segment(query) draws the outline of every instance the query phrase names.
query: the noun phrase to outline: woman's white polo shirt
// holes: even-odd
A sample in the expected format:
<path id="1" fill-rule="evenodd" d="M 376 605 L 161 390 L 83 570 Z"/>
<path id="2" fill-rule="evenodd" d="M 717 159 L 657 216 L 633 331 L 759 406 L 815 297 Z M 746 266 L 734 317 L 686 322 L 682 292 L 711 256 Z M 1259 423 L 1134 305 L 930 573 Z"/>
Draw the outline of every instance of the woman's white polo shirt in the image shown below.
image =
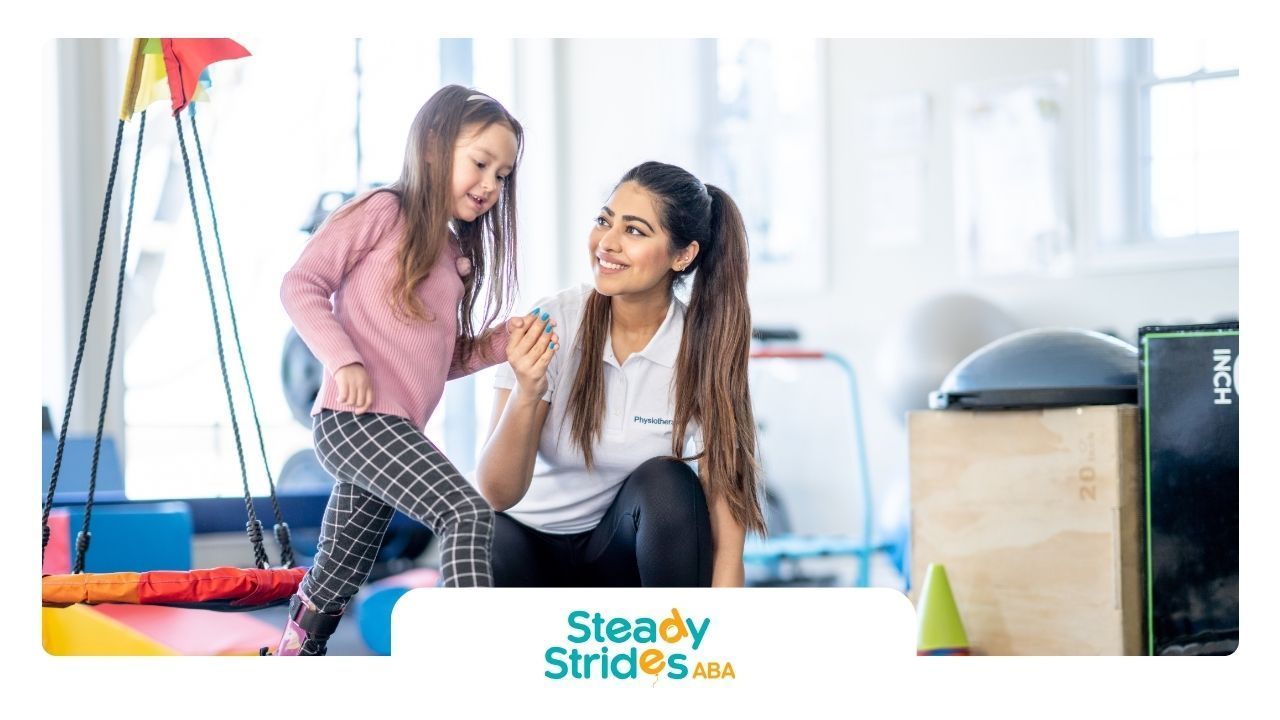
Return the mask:
<path id="1" fill-rule="evenodd" d="M 543 399 L 551 404 L 540 438 L 534 473 L 528 492 L 507 514 L 524 524 L 548 533 L 565 534 L 588 531 L 598 524 L 627 476 L 644 461 L 655 456 L 670 456 L 672 449 L 674 375 L 684 326 L 685 304 L 674 297 L 663 322 L 646 347 L 619 364 L 614 354 L 610 335 L 606 337 L 603 354 L 606 405 L 601 438 L 593 448 L 594 467 L 588 471 L 581 451 L 572 443 L 567 413 L 570 390 L 580 364 L 577 341 L 586 301 L 595 290 L 587 284 L 561 291 L 537 304 L 557 324 L 556 331 L 563 349 L 558 351 L 548 367 L 549 388 Z M 517 381 L 509 364 L 498 366 L 495 383 L 497 388 L 513 389 Z M 687 457 L 700 443 L 697 426 L 691 422 L 685 452 Z"/>

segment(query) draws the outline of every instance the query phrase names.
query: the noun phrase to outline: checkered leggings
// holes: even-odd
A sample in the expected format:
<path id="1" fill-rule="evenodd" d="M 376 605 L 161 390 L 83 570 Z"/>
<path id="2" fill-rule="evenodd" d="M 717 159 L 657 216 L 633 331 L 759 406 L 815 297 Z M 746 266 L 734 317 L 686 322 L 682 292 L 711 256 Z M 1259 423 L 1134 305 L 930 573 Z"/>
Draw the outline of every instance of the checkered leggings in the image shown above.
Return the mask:
<path id="1" fill-rule="evenodd" d="M 493 511 L 483 498 L 428 439 L 406 419 L 386 414 L 323 411 L 313 419 L 313 437 L 318 458 L 336 481 L 325 510 L 315 561 L 300 586 L 305 596 L 322 612 L 340 612 L 368 577 L 394 509 L 426 525 L 439 537 L 441 545 L 441 573 L 445 586 L 492 586 L 489 556 L 493 532 Z"/>

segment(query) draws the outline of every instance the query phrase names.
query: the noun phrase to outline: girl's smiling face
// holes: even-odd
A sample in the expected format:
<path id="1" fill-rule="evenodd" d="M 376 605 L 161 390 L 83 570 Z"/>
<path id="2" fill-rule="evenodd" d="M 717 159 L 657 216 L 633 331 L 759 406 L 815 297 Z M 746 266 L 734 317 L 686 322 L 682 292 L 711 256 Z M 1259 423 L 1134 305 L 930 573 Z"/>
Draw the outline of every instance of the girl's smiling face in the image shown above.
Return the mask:
<path id="1" fill-rule="evenodd" d="M 611 296 L 649 293 L 660 286 L 664 293 L 669 283 L 668 273 L 683 269 L 697 253 L 697 242 L 673 255 L 669 235 L 660 223 L 660 209 L 653 195 L 634 182 L 626 182 L 616 189 L 598 215 L 589 237 L 589 251 L 597 292 Z"/>
<path id="2" fill-rule="evenodd" d="M 517 139 L 510 128 L 500 123 L 493 123 L 481 129 L 477 126 L 466 127 L 459 135 L 454 147 L 451 199 L 452 215 L 459 220 L 472 223 L 495 205 L 508 175 L 513 171 L 517 152 Z"/>

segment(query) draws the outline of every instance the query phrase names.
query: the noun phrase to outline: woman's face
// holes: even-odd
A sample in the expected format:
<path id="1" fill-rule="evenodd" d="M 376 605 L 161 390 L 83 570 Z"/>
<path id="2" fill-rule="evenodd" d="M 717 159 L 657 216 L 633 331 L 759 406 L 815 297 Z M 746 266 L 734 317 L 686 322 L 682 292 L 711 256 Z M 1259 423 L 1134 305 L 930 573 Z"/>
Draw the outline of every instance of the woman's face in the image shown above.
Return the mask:
<path id="1" fill-rule="evenodd" d="M 654 196 L 634 182 L 627 182 L 617 188 L 597 216 L 589 240 L 589 251 L 597 291 L 607 296 L 638 295 L 661 289 L 664 293 L 669 283 L 668 273 L 684 267 L 697 252 L 697 243 L 672 255 L 669 235 L 659 223 L 660 214 Z"/>

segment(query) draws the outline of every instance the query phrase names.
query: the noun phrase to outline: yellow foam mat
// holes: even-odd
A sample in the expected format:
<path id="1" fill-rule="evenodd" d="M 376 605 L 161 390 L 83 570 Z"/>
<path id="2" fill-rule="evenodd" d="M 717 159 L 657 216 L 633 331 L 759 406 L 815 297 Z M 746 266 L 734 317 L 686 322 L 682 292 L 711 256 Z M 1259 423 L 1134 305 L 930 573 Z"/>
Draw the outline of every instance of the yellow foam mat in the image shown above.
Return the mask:
<path id="1" fill-rule="evenodd" d="M 42 631 L 44 648 L 49 654 L 62 656 L 105 655 L 119 656 L 140 655 L 177 655 L 177 652 L 124 624 L 106 616 L 89 606 L 75 605 L 64 608 L 42 608 Z"/>

